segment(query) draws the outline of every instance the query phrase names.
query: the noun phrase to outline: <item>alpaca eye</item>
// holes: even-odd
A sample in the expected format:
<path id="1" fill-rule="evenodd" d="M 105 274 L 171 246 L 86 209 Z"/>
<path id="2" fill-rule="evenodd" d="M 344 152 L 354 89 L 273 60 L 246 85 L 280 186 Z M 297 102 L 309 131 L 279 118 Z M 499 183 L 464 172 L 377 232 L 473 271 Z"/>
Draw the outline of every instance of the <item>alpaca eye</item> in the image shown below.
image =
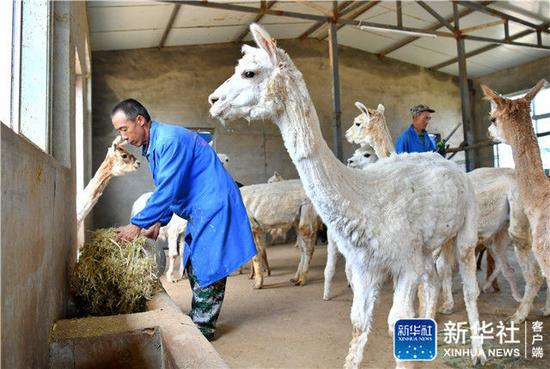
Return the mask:
<path id="1" fill-rule="evenodd" d="M 121 159 L 127 159 L 127 155 L 125 154 L 124 153 L 121 157 L 123 158 Z"/>
<path id="2" fill-rule="evenodd" d="M 246 78 L 253 78 L 255 75 L 255 73 L 251 71 L 246 71 L 243 73 L 243 77 Z"/>
<path id="3" fill-rule="evenodd" d="M 369 158 L 370 156 L 370 154 L 366 153 L 364 155 L 365 158 Z"/>
<path id="4" fill-rule="evenodd" d="M 360 126 L 360 123 L 358 122 L 354 124 L 358 127 Z"/>
<path id="5" fill-rule="evenodd" d="M 492 117 L 490 120 L 492 124 L 495 124 L 496 122 L 496 118 Z"/>

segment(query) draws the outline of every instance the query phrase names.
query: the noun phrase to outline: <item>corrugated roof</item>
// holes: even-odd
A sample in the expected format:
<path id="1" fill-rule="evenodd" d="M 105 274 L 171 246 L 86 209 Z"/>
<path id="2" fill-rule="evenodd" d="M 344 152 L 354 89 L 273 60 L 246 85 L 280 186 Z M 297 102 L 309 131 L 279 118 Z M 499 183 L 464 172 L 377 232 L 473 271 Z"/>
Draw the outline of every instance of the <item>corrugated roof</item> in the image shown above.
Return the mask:
<path id="1" fill-rule="evenodd" d="M 87 4 L 91 36 L 92 50 L 112 50 L 159 47 L 175 4 L 155 1 L 92 1 Z M 163 46 L 178 46 L 230 42 L 237 41 L 258 14 L 226 10 L 205 8 L 189 5 L 181 5 Z M 474 78 L 550 55 L 550 51 L 509 45 L 501 45 L 493 49 L 467 59 L 469 77 Z M 431 67 L 455 58 L 457 54 L 455 38 L 439 37 L 420 37 L 414 41 L 387 54 L 387 57 L 426 67 Z M 338 30 L 339 44 L 377 54 L 402 41 L 412 37 L 401 33 L 373 30 L 362 30 L 355 26 L 347 25 Z M 538 25 L 550 22 L 550 0 L 544 1 L 529 0 L 525 1 L 505 1 L 491 2 L 487 7 Z M 271 15 L 265 15 L 259 22 L 277 39 L 297 38 L 317 22 L 311 20 Z M 459 19 L 460 29 L 467 29 L 481 25 L 485 28 L 469 30 L 466 34 L 499 39 L 505 38 L 502 18 L 475 11 Z M 443 25 L 437 29 L 438 21 L 415 1 L 402 1 L 403 26 L 421 29 L 433 28 L 443 32 L 449 32 Z M 306 2 L 276 1 L 270 9 L 326 16 L 330 16 L 332 9 L 332 1 L 316 1 Z M 396 1 L 382 1 L 354 19 L 391 25 L 397 25 Z M 452 3 L 443 1 L 426 1 L 428 5 L 444 18 L 452 18 L 453 10 Z M 260 1 L 209 1 L 214 2 L 260 8 Z M 466 53 L 491 44 L 487 42 L 465 40 Z M 531 29 L 524 25 L 509 21 L 509 32 L 510 36 Z M 453 75 L 458 75 L 458 63 L 453 63 L 438 70 Z M 327 27 L 323 26 L 308 36 L 323 39 L 327 37 Z M 520 42 L 537 43 L 537 35 L 533 33 L 516 40 Z M 542 45 L 550 45 L 550 34 L 542 32 Z M 464 12 L 465 8 L 459 4 L 459 10 Z M 338 1 L 341 6 L 350 2 Z M 250 34 L 243 39 L 250 40 Z"/>

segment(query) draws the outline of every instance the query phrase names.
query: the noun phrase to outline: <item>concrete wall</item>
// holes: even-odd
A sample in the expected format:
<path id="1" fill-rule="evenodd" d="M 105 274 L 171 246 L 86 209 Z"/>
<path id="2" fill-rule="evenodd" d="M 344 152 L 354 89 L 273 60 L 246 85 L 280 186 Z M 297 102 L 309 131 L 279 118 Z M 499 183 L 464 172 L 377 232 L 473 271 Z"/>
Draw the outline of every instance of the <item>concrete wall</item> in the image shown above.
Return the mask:
<path id="1" fill-rule="evenodd" d="M 48 368 L 48 331 L 56 320 L 64 317 L 68 292 L 68 275 L 76 260 L 76 235 L 74 145 L 74 47 L 82 49 L 87 32 L 77 30 L 86 20 L 85 3 L 57 2 L 53 6 L 55 27 L 51 54 L 53 58 L 52 83 L 51 119 L 47 122 L 50 128 L 52 146 L 47 154 L 22 136 L 17 134 L 5 125 L 1 124 L 1 264 L 1 288 L 2 292 L 1 315 L 1 368 Z"/>
<path id="2" fill-rule="evenodd" d="M 245 184 L 265 182 L 276 169 L 286 178 L 296 178 L 297 174 L 284 147 L 277 127 L 271 122 L 236 122 L 225 128 L 208 116 L 207 96 L 231 74 L 240 56 L 240 47 L 235 44 L 220 44 L 176 48 L 94 52 L 92 61 L 93 73 L 93 168 L 98 168 L 115 133 L 110 123 L 110 110 L 120 100 L 131 97 L 138 99 L 146 106 L 154 119 L 187 127 L 209 127 L 215 129 L 216 150 L 231 156 L 230 171 L 235 179 Z M 461 119 L 459 90 L 455 79 L 448 75 L 428 71 L 420 67 L 388 59 L 380 61 L 375 55 L 342 46 L 340 50 L 340 68 L 343 132 L 349 127 L 359 112 L 354 105 L 356 99 L 375 109 L 379 102 L 385 104 L 387 120 L 394 139 L 410 122 L 409 107 L 421 103 L 428 104 L 436 110 L 428 131 L 448 134 Z M 324 137 L 333 147 L 331 73 L 328 57 L 328 46 L 326 42 L 309 39 L 304 41 L 282 40 L 278 44 L 287 51 L 303 74 L 318 112 Z M 97 228 L 127 223 L 132 202 L 142 193 L 154 189 L 147 165 L 143 165 L 139 172 L 113 179 L 95 208 L 94 223 Z M 462 131 L 458 130 L 450 142 L 455 146 L 462 142 Z M 348 158 L 355 148 L 345 142 L 343 155 Z M 457 155 L 455 159 L 461 160 L 463 156 Z"/>
<path id="3" fill-rule="evenodd" d="M 488 100 L 483 99 L 484 96 L 480 86 L 484 84 L 488 86 L 497 92 L 504 95 L 529 89 L 535 85 L 540 79 L 545 78 L 548 80 L 550 76 L 550 56 L 518 66 L 497 72 L 478 78 L 474 80 L 475 97 L 473 102 L 474 118 L 475 123 L 474 128 L 474 133 L 475 141 L 480 141 L 487 140 L 487 129 L 490 124 L 489 118 L 490 104 Z M 492 146 L 476 150 L 476 167 L 493 166 L 493 147 Z"/>

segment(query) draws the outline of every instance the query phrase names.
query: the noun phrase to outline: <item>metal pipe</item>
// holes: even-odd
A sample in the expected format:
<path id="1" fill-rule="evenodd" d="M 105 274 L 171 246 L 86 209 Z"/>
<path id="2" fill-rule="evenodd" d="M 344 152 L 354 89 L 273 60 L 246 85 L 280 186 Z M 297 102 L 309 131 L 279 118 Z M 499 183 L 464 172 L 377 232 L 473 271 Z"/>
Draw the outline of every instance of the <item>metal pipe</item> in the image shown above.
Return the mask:
<path id="1" fill-rule="evenodd" d="M 469 86 L 468 80 L 464 38 L 461 36 L 456 39 L 459 71 L 459 84 L 461 99 L 461 104 L 464 139 L 466 146 L 473 141 L 472 124 L 472 114 L 470 101 Z M 453 1 L 453 12 L 455 29 L 460 30 L 459 21 L 458 5 Z M 468 172 L 475 168 L 474 163 L 470 154 L 467 151 L 465 157 L 466 171 Z"/>
<path id="2" fill-rule="evenodd" d="M 341 113 L 340 90 L 339 72 L 338 53 L 337 33 L 336 22 L 330 22 L 329 27 L 329 53 L 332 72 L 333 117 L 334 137 L 334 149 L 337 157 L 341 162 L 343 159 L 342 139 L 341 124 Z"/>

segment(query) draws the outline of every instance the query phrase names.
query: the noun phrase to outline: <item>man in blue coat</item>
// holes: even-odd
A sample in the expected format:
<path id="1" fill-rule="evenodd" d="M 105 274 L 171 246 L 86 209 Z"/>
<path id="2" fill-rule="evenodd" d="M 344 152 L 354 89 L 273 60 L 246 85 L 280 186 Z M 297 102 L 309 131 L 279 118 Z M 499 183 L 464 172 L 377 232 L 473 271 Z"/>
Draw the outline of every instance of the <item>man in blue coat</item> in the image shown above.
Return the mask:
<path id="1" fill-rule="evenodd" d="M 252 258 L 256 251 L 246 211 L 236 184 L 226 170 L 209 144 L 196 134 L 182 127 L 164 124 L 151 120 L 147 110 L 137 100 L 129 99 L 119 103 L 113 108 L 111 116 L 113 126 L 129 144 L 142 148 L 143 154 L 148 160 L 156 189 L 143 210 L 131 218 L 129 225 L 118 228 L 119 238 L 130 240 L 136 238 L 143 229 L 146 236 L 156 239 L 160 227 L 167 224 L 174 213 L 188 221 L 185 249 L 182 262 L 187 271 L 193 292 L 191 318 L 208 340 L 214 339 L 215 326 L 223 301 L 227 276 Z"/>
<path id="2" fill-rule="evenodd" d="M 399 155 L 400 153 L 425 152 L 438 152 L 445 157 L 445 152 L 440 152 L 436 146 L 435 142 L 431 139 L 426 130 L 426 128 L 431 119 L 431 113 L 436 112 L 427 105 L 420 104 L 413 107 L 410 110 L 412 114 L 412 123 L 409 128 L 402 132 L 398 138 L 396 144 L 396 151 Z"/>

